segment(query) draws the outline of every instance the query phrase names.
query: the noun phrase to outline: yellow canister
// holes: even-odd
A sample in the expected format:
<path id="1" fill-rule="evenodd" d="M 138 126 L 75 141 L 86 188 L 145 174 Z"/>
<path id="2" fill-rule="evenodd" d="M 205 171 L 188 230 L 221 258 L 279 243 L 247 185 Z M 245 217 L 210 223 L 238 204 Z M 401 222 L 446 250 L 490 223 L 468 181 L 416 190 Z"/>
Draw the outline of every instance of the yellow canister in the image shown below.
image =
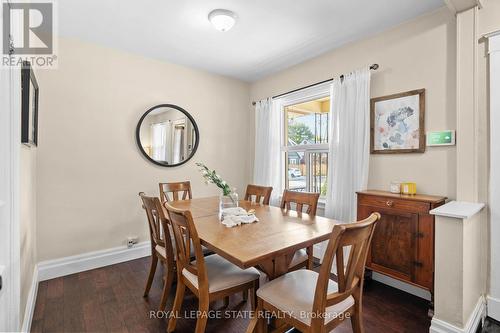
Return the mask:
<path id="1" fill-rule="evenodd" d="M 404 194 L 412 195 L 416 194 L 417 190 L 416 187 L 416 183 L 412 182 L 401 183 L 401 193 Z"/>

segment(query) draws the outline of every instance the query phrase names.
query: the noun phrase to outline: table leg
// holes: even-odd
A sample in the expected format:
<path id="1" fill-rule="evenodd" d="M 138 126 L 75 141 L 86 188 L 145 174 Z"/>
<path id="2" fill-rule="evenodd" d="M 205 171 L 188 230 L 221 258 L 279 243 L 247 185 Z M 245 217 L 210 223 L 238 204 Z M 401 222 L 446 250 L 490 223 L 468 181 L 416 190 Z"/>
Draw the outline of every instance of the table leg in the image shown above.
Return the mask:
<path id="1" fill-rule="evenodd" d="M 274 270 L 273 279 L 283 275 L 287 273 L 289 268 L 289 266 L 293 258 L 294 253 L 290 254 L 288 254 L 277 257 L 274 260 Z"/>

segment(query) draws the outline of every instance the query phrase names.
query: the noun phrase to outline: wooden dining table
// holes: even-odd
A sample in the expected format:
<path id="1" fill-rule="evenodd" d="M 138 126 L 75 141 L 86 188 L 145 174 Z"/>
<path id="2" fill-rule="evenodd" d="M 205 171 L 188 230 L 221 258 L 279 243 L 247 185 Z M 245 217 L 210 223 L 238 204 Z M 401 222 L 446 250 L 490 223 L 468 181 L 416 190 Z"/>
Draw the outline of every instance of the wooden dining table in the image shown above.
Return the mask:
<path id="1" fill-rule="evenodd" d="M 265 273 L 270 280 L 287 273 L 289 265 L 296 251 L 313 245 L 329 239 L 334 226 L 342 222 L 322 217 L 314 216 L 294 211 L 243 200 L 239 201 L 239 206 L 247 210 L 255 209 L 255 215 L 260 221 L 229 228 L 222 224 L 219 211 L 219 197 L 209 197 L 169 202 L 171 206 L 180 209 L 186 209 L 191 211 L 201 244 L 239 267 L 243 269 L 256 266 Z"/>

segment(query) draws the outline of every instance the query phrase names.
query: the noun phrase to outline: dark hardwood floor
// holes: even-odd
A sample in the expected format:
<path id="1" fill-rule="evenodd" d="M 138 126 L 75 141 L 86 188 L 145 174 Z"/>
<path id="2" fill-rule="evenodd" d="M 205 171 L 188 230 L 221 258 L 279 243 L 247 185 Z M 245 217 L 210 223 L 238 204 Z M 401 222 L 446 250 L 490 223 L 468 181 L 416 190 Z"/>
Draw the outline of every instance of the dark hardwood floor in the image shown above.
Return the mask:
<path id="1" fill-rule="evenodd" d="M 149 298 L 142 297 L 149 266 L 149 257 L 41 282 L 39 286 L 31 332 L 165 332 L 167 319 L 150 318 L 159 304 L 162 283 L 160 267 L 157 272 Z M 428 332 L 430 320 L 427 316 L 427 301 L 373 281 L 365 287 L 364 298 L 364 320 L 367 333 L 377 333 Z M 211 314 L 222 318 L 209 319 L 206 332 L 245 332 L 249 319 L 244 316 L 248 314 L 249 304 L 243 302 L 241 294 L 232 296 L 229 307 L 224 309 L 222 300 L 213 304 Z M 178 319 L 177 332 L 192 332 L 195 326 L 197 303 L 195 295 L 186 294 L 182 311 L 188 318 Z M 352 332 L 349 320 L 333 331 L 339 333 Z M 166 309 L 172 305 L 175 290 L 174 286 Z M 227 319 L 223 317 L 236 317 Z"/>
<path id="2" fill-rule="evenodd" d="M 500 322 L 497 321 L 489 317 L 488 316 L 485 320 L 484 325 L 476 332 L 481 333 L 500 333 Z"/>

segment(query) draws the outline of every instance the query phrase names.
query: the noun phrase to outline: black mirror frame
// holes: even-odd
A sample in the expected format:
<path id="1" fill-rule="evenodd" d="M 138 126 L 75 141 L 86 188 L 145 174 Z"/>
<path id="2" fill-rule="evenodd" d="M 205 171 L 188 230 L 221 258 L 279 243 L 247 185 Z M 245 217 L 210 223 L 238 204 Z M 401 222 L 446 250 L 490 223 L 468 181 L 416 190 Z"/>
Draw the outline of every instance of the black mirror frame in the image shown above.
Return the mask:
<path id="1" fill-rule="evenodd" d="M 148 109 L 140 118 L 136 127 L 136 140 L 138 147 L 140 151 L 146 159 L 155 164 L 164 167 L 174 167 L 179 166 L 189 161 L 195 154 L 198 148 L 200 136 L 199 131 L 197 124 L 194 119 L 187 111 L 180 107 L 176 105 L 170 104 L 159 104 Z M 140 129 L 143 121 L 148 114 L 154 110 L 162 107 L 166 107 L 175 109 L 183 113 L 191 122 L 193 126 L 195 131 L 196 139 L 192 152 L 186 159 L 179 163 L 173 164 L 167 164 L 159 162 L 151 158 L 146 152 L 143 148 L 140 139 Z"/>

